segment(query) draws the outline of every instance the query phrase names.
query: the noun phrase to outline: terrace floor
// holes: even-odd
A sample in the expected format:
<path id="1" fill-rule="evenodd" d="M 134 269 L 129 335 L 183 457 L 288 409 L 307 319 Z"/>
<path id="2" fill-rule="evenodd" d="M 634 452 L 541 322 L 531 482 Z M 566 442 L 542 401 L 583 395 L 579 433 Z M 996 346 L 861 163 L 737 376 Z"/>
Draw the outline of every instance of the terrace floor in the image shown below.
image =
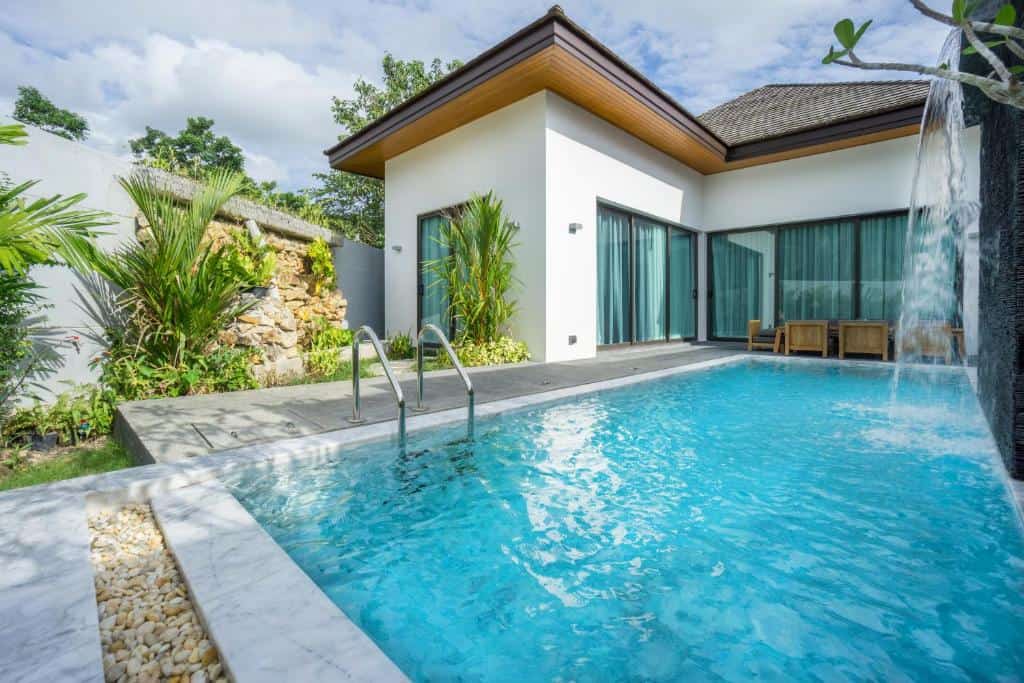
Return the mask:
<path id="1" fill-rule="evenodd" d="M 140 401 L 121 405 L 115 431 L 138 462 L 170 463 L 209 453 L 293 437 L 305 436 L 351 427 L 352 382 L 331 382 L 204 396 Z M 468 371 L 473 382 L 477 404 L 625 377 L 732 355 L 746 348 L 736 344 L 699 345 L 680 343 L 603 351 L 594 359 L 549 364 L 533 363 L 493 368 L 473 368 Z M 425 376 L 425 403 L 431 413 L 466 406 L 466 391 L 454 370 L 435 371 Z M 397 406 L 385 377 L 376 377 L 361 380 L 362 412 L 368 423 L 394 420 Z M 416 380 L 414 372 L 399 376 L 410 417 L 416 402 Z"/>

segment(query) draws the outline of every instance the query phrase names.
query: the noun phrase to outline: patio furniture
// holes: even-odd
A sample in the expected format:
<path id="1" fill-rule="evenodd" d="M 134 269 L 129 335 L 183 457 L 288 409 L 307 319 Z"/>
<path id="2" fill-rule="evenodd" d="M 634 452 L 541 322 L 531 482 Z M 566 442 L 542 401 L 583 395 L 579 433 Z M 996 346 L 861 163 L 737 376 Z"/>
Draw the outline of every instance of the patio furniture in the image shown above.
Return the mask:
<path id="1" fill-rule="evenodd" d="M 848 353 L 879 355 L 883 361 L 888 361 L 889 352 L 889 323 L 882 321 L 841 321 L 838 325 L 838 354 L 841 360 Z"/>
<path id="2" fill-rule="evenodd" d="M 919 355 L 922 359 L 929 358 L 941 358 L 947 365 L 952 363 L 953 355 L 954 329 L 950 324 L 942 323 L 922 323 L 904 332 L 900 337 L 901 341 L 899 345 L 898 354 L 913 353 Z"/>
<path id="3" fill-rule="evenodd" d="M 823 358 L 828 356 L 829 334 L 829 326 L 828 321 L 790 321 L 785 324 L 785 355 L 789 356 L 792 351 L 807 351 L 820 352 Z"/>
<path id="4" fill-rule="evenodd" d="M 775 330 L 762 330 L 760 320 L 749 320 L 747 327 L 747 337 L 748 351 L 756 350 L 773 350 L 778 353 L 778 336 Z"/>

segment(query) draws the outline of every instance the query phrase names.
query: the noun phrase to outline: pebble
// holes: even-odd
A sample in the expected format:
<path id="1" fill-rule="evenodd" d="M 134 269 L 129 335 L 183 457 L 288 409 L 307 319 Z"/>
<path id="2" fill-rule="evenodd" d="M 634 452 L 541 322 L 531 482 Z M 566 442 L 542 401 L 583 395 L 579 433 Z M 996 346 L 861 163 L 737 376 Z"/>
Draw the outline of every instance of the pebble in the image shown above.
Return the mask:
<path id="1" fill-rule="evenodd" d="M 111 683 L 136 683 L 177 680 L 183 683 L 227 683 L 229 679 L 193 608 L 186 588 L 171 554 L 166 548 L 149 506 L 133 504 L 114 512 L 94 515 L 88 520 L 92 537 L 91 555 L 94 567 L 101 642 L 103 649 L 104 678 Z"/>

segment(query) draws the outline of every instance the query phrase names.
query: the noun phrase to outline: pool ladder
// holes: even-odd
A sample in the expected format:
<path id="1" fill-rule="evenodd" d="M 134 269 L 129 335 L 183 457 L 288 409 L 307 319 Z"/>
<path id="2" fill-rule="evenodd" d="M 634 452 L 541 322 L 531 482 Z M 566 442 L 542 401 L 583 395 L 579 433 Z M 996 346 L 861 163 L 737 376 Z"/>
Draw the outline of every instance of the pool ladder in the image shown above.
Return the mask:
<path id="1" fill-rule="evenodd" d="M 399 410 L 398 425 L 399 442 L 403 447 L 406 442 L 406 407 L 404 394 L 378 337 L 371 327 L 363 325 L 353 334 L 352 353 L 353 411 L 348 421 L 353 424 L 362 424 L 367 420 L 361 416 L 360 365 L 359 344 L 365 338 L 370 341 L 381 362 L 390 385 Z M 468 417 L 467 426 L 468 436 L 472 438 L 474 431 L 474 390 L 469 377 L 442 330 L 435 325 L 428 323 L 421 330 L 417 338 L 417 404 L 413 411 L 422 412 L 428 408 L 423 404 L 424 387 L 423 364 L 424 339 L 427 333 L 432 333 L 437 337 L 453 364 L 466 389 L 468 400 Z"/>
<path id="2" fill-rule="evenodd" d="M 361 416 L 359 343 L 365 337 L 371 342 L 381 362 L 395 398 L 399 411 L 399 443 L 404 446 L 406 439 L 406 415 L 404 394 L 378 337 L 371 327 L 363 325 L 353 334 L 352 347 L 353 415 L 347 420 L 354 424 L 362 424 L 367 420 Z"/>
<path id="3" fill-rule="evenodd" d="M 475 395 L 471 380 L 450 344 L 444 332 L 435 324 L 427 323 L 420 331 L 417 338 L 417 404 L 413 410 L 417 412 L 424 412 L 428 408 L 423 404 L 424 388 L 423 364 L 424 354 L 424 341 L 427 334 L 432 333 L 438 340 L 447 354 L 465 387 L 467 395 L 467 435 L 472 439 L 474 432 L 474 417 Z"/>

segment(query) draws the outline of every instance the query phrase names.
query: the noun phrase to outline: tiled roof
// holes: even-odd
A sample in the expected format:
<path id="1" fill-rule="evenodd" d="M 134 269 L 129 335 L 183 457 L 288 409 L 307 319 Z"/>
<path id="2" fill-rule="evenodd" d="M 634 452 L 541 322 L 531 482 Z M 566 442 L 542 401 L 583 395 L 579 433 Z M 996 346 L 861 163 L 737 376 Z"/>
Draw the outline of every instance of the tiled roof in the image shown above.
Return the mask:
<path id="1" fill-rule="evenodd" d="M 700 122 L 729 146 L 759 141 L 924 103 L 927 96 L 930 82 L 921 80 L 848 82 L 820 84 L 785 84 L 764 86 L 714 108 L 697 117 Z"/>

